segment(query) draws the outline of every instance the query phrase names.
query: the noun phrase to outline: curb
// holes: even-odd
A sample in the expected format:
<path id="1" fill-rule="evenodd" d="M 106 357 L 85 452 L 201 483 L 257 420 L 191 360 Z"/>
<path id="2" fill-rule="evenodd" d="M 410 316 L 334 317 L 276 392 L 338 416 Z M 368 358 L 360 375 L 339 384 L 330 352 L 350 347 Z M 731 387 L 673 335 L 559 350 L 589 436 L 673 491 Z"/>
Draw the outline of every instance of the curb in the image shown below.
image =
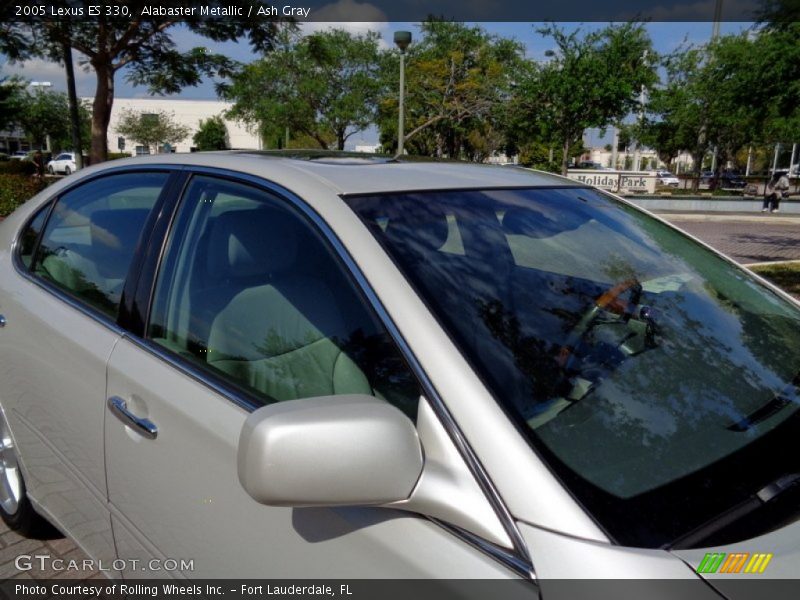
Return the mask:
<path id="1" fill-rule="evenodd" d="M 800 215 L 786 215 L 776 216 L 771 213 L 741 214 L 686 213 L 679 213 L 652 211 L 665 220 L 679 222 L 683 221 L 708 222 L 755 222 L 767 224 L 796 224 L 800 225 Z"/>

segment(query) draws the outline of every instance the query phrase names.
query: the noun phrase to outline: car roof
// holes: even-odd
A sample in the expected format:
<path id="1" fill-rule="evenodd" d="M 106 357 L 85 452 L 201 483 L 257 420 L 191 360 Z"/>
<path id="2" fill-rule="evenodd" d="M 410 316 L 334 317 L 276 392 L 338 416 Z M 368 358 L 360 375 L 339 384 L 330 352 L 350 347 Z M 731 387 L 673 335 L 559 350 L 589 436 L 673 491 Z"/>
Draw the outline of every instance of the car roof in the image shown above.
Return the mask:
<path id="1" fill-rule="evenodd" d="M 584 186 L 579 182 L 548 173 L 518 167 L 496 166 L 450 161 L 433 161 L 395 160 L 390 157 L 349 153 L 308 152 L 302 153 L 281 153 L 250 151 L 227 151 L 145 156 L 103 163 L 108 166 L 155 164 L 175 164 L 221 168 L 256 175 L 286 186 L 311 178 L 341 195 L 367 194 L 400 191 L 444 190 L 449 189 L 517 188 L 549 186 Z"/>

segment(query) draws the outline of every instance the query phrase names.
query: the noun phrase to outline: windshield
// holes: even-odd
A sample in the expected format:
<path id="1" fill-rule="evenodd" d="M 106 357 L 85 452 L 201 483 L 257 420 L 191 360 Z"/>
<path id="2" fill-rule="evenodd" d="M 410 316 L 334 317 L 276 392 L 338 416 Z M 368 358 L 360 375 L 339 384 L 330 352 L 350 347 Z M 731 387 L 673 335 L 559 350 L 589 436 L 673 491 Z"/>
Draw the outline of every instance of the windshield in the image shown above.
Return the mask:
<path id="1" fill-rule="evenodd" d="M 800 453 L 786 450 L 796 445 L 800 396 L 800 310 L 736 267 L 670 227 L 594 189 L 572 188 L 432 192 L 350 197 L 346 199 L 412 283 L 499 402 L 562 481 L 614 540 L 630 545 L 657 547 L 666 545 L 741 501 L 781 475 L 800 471 Z"/>

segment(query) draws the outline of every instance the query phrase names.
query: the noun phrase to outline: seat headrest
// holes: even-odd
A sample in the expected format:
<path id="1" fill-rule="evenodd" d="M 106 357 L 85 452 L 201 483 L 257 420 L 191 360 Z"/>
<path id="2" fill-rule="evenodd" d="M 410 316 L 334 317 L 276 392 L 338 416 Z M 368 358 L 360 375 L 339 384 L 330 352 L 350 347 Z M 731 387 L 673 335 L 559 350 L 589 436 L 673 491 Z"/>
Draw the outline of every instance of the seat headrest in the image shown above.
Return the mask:
<path id="1" fill-rule="evenodd" d="M 391 216 L 385 231 L 385 235 L 394 247 L 402 249 L 412 249 L 418 252 L 426 253 L 439 250 L 446 243 L 449 229 L 446 214 L 442 208 L 432 205 L 413 205 L 404 208 L 404 212 Z"/>
<path id="2" fill-rule="evenodd" d="M 287 270 L 295 264 L 298 249 L 293 220 L 288 214 L 278 210 L 263 208 L 264 209 L 230 211 L 222 214 L 215 219 L 210 234 L 207 259 L 209 273 L 215 277 L 249 277 L 255 275 L 275 275 Z"/>
<path id="3" fill-rule="evenodd" d="M 118 209 L 113 210 L 96 210 L 89 216 L 91 241 L 97 267 L 100 274 L 106 277 L 122 278 L 126 275 L 130 261 L 150 211 L 146 209 Z"/>

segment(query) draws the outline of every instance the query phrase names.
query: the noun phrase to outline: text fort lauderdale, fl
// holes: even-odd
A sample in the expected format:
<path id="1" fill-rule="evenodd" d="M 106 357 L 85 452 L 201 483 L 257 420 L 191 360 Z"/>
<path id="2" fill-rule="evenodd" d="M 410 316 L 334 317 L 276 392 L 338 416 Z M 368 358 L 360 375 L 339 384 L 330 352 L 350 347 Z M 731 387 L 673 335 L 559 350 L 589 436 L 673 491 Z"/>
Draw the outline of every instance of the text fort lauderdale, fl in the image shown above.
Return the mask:
<path id="1" fill-rule="evenodd" d="M 174 6 L 170 7 L 160 6 L 146 6 L 142 8 L 141 15 L 154 16 L 198 16 L 221 17 L 266 16 L 284 16 L 309 17 L 311 8 L 295 7 L 286 5 L 281 8 L 274 6 L 260 6 L 253 15 L 245 14 L 243 7 L 233 5 L 225 6 L 211 6 L 189 7 Z"/>

